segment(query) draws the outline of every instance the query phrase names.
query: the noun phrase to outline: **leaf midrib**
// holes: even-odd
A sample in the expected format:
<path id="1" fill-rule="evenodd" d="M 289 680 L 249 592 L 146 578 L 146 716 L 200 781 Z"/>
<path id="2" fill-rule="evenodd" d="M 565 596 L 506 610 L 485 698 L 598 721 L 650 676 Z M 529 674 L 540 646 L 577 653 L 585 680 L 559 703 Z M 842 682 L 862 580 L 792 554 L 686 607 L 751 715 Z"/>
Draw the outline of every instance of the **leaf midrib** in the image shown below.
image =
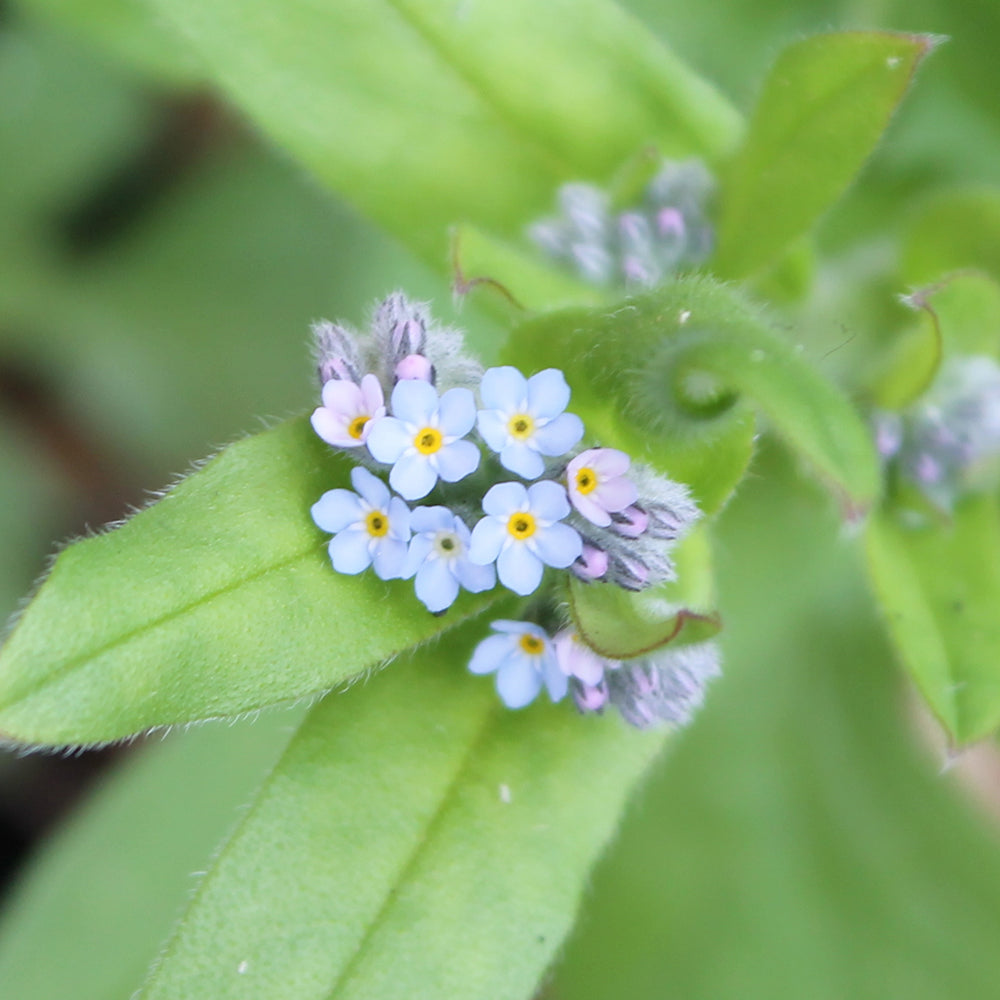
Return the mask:
<path id="1" fill-rule="evenodd" d="M 228 595 L 263 578 L 269 574 L 312 556 L 317 552 L 317 545 L 311 544 L 309 548 L 294 555 L 268 565 L 256 572 L 245 576 L 201 596 L 152 620 L 130 629 L 99 646 L 68 659 L 24 687 L 13 697 L 0 701 L 0 711 L 5 710 L 30 698 L 40 690 L 108 652 L 128 643 L 138 636 L 155 629 L 221 597 Z M 15 629 L 8 641 L 12 640 L 27 620 L 27 616 Z"/>

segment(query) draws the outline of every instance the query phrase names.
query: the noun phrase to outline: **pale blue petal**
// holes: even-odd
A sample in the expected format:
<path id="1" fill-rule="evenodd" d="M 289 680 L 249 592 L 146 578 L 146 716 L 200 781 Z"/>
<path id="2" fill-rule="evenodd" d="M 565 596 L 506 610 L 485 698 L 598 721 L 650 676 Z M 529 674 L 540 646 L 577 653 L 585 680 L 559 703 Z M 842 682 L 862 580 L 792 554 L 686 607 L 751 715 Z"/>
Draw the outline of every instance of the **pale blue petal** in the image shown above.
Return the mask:
<path id="1" fill-rule="evenodd" d="M 552 480 L 544 480 L 529 486 L 528 491 L 530 510 L 536 517 L 546 521 L 559 521 L 570 513 L 570 506 L 566 491 L 562 485 Z"/>
<path id="2" fill-rule="evenodd" d="M 420 499 L 427 495 L 437 482 L 437 473 L 426 456 L 416 452 L 402 456 L 391 469 L 389 480 L 391 486 L 404 498 L 408 500 Z"/>
<path id="3" fill-rule="evenodd" d="M 439 506 L 422 506 L 412 510 L 410 523 L 412 531 L 432 533 L 439 531 L 453 530 L 455 517 L 447 507 Z"/>
<path id="4" fill-rule="evenodd" d="M 454 436 L 463 437 L 471 431 L 476 421 L 476 408 L 474 395 L 469 389 L 458 387 L 447 390 L 441 398 L 439 406 L 439 428 L 445 436 Z"/>
<path id="5" fill-rule="evenodd" d="M 583 437 L 584 427 L 582 421 L 576 414 L 568 413 L 563 413 L 543 426 L 538 428 L 533 438 L 533 442 L 540 452 L 549 456 L 557 456 L 562 455 L 574 448 Z"/>
<path id="6" fill-rule="evenodd" d="M 411 534 L 410 527 L 411 514 L 407 505 L 398 497 L 393 497 L 389 502 L 388 508 L 389 524 L 389 536 L 404 543 L 408 542 Z"/>
<path id="7" fill-rule="evenodd" d="M 351 473 L 351 480 L 356 490 L 361 496 L 372 508 L 384 510 L 389 502 L 390 494 L 384 482 L 364 467 L 356 466 Z"/>
<path id="8" fill-rule="evenodd" d="M 513 709 L 521 708 L 533 701 L 541 689 L 542 683 L 541 676 L 527 657 L 515 654 L 507 659 L 498 669 L 496 685 L 499 696 L 507 707 Z"/>
<path id="9" fill-rule="evenodd" d="M 512 413 L 522 411 L 527 403 L 527 381 L 517 369 L 511 366 L 501 366 L 487 369 L 482 378 L 480 385 L 480 395 L 484 409 Z"/>
<path id="10" fill-rule="evenodd" d="M 437 393 L 433 386 L 421 379 L 405 379 L 398 382 L 393 390 L 391 398 L 391 415 L 419 428 L 427 425 L 437 410 L 439 401 Z"/>
<path id="11" fill-rule="evenodd" d="M 495 452 L 501 451 L 509 439 L 508 421 L 501 411 L 495 410 L 479 410 L 477 418 L 477 425 L 479 433 L 489 448 Z"/>
<path id="12" fill-rule="evenodd" d="M 336 489 L 325 492 L 322 496 L 311 508 L 311 515 L 317 526 L 324 531 L 334 533 L 341 531 L 350 525 L 362 520 L 364 515 L 361 501 L 355 493 L 345 489 Z"/>
<path id="13" fill-rule="evenodd" d="M 479 593 L 491 589 L 496 583 L 495 567 L 491 564 L 485 565 L 477 565 L 466 559 L 458 559 L 453 562 L 452 569 L 462 587 L 472 593 Z"/>
<path id="14" fill-rule="evenodd" d="M 534 592 L 541 582 L 543 571 L 543 562 L 528 549 L 524 543 L 516 543 L 502 550 L 497 560 L 497 569 L 499 578 L 502 584 L 519 595 L 526 596 Z"/>
<path id="15" fill-rule="evenodd" d="M 369 546 L 370 536 L 366 530 L 347 529 L 339 533 L 330 541 L 328 550 L 334 569 L 341 573 L 354 575 L 361 572 L 371 564 L 372 558 Z"/>
<path id="16" fill-rule="evenodd" d="M 560 521 L 544 528 L 540 528 L 532 538 L 537 555 L 545 564 L 558 568 L 568 568 L 582 553 L 582 539 L 576 530 Z"/>
<path id="17" fill-rule="evenodd" d="M 432 612 L 442 611 L 451 606 L 458 594 L 459 584 L 443 559 L 430 559 L 417 572 L 415 582 L 416 597 Z"/>
<path id="18" fill-rule="evenodd" d="M 533 634 L 538 634 L 544 638 L 545 634 L 539 627 L 531 623 L 521 621 L 507 620 L 495 620 L 491 623 L 491 627 L 497 631 L 506 633 L 519 635 L 525 631 L 529 631 Z"/>
<path id="19" fill-rule="evenodd" d="M 481 455 L 479 448 L 472 442 L 467 440 L 459 440 L 443 446 L 434 456 L 438 473 L 443 481 L 450 483 L 456 482 L 469 475 L 477 469 L 480 461 Z"/>
<path id="20" fill-rule="evenodd" d="M 400 420 L 387 416 L 374 421 L 365 443 L 372 456 L 378 461 L 387 464 L 395 463 L 413 443 L 413 435 Z"/>
<path id="21" fill-rule="evenodd" d="M 499 456 L 501 464 L 509 470 L 527 479 L 535 479 L 544 472 L 544 462 L 538 452 L 525 443 L 518 441 L 513 441 L 503 447 Z"/>
<path id="22" fill-rule="evenodd" d="M 570 389 L 562 372 L 557 369 L 551 368 L 542 371 L 530 377 L 527 382 L 528 410 L 536 419 L 545 419 L 554 417 L 563 412 L 568 404 L 570 397 Z"/>
<path id="23" fill-rule="evenodd" d="M 471 533 L 469 528 L 460 516 L 453 515 L 453 529 L 459 537 L 464 549 L 468 549 Z"/>
<path id="24" fill-rule="evenodd" d="M 382 538 L 376 545 L 373 557 L 373 565 L 376 575 L 385 580 L 400 578 L 403 574 L 407 556 L 407 547 L 404 542 L 387 536 Z"/>
<path id="25" fill-rule="evenodd" d="M 528 501 L 527 489 L 521 483 L 506 482 L 493 485 L 483 498 L 482 505 L 484 512 L 493 516 L 506 518 L 509 514 L 521 509 L 526 509 Z"/>
<path id="26" fill-rule="evenodd" d="M 501 665 L 513 652 L 512 640 L 507 635 L 493 635 L 479 643 L 474 651 L 468 666 L 469 671 L 475 674 L 486 674 L 498 669 Z"/>
<path id="27" fill-rule="evenodd" d="M 505 524 L 492 517 L 483 517 L 472 530 L 469 544 L 468 555 L 471 562 L 481 565 L 491 564 L 496 560 L 508 535 Z"/>
<path id="28" fill-rule="evenodd" d="M 542 670 L 545 684 L 552 702 L 558 702 L 566 695 L 568 688 L 568 676 L 561 671 L 553 655 L 548 654 L 543 657 L 544 661 Z"/>
<path id="29" fill-rule="evenodd" d="M 404 580 L 412 577 L 422 565 L 433 548 L 433 542 L 431 536 L 424 534 L 416 534 L 410 542 L 406 559 L 401 575 Z"/>

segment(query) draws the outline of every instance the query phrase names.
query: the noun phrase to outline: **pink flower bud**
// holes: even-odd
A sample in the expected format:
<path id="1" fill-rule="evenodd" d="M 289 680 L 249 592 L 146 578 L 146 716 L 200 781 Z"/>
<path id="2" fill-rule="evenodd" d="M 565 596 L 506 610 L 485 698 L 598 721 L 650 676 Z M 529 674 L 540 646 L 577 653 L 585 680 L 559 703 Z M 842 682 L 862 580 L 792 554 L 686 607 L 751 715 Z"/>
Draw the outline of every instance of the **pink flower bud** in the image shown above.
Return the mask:
<path id="1" fill-rule="evenodd" d="M 649 522 L 649 518 L 645 511 L 634 505 L 630 505 L 623 510 L 612 514 L 612 530 L 621 535 L 628 538 L 637 538 L 646 532 Z"/>
<path id="2" fill-rule="evenodd" d="M 433 367 L 428 358 L 419 354 L 409 354 L 396 365 L 394 373 L 397 380 L 410 379 L 419 379 L 433 384 Z"/>
<path id="3" fill-rule="evenodd" d="M 602 578 L 607 572 L 609 559 L 607 552 L 584 542 L 582 553 L 570 567 L 573 572 L 580 578 L 586 580 L 593 580 Z"/>
<path id="4" fill-rule="evenodd" d="M 603 681 L 593 686 L 578 682 L 571 685 L 571 691 L 574 702 L 581 713 L 593 713 L 601 711 L 609 701 L 609 693 L 606 683 Z"/>

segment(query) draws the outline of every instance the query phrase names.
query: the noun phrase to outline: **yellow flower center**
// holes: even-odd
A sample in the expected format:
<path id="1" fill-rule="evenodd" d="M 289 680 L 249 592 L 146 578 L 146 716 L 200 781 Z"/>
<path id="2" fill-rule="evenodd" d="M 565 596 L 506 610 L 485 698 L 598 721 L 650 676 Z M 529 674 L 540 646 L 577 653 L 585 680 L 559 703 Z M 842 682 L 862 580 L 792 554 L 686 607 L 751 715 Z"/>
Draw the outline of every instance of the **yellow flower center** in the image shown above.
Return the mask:
<path id="1" fill-rule="evenodd" d="M 441 433 L 438 429 L 430 427 L 425 427 L 418 432 L 414 438 L 414 445 L 421 454 L 428 455 L 437 452 L 442 446 L 443 442 L 443 438 Z"/>
<path id="2" fill-rule="evenodd" d="M 535 428 L 535 420 L 528 414 L 521 414 L 512 415 L 508 423 L 508 430 L 513 437 L 519 440 L 525 440 L 533 435 Z"/>
<path id="3" fill-rule="evenodd" d="M 370 511 L 366 517 L 366 527 L 370 535 L 374 537 L 383 537 L 388 533 L 389 527 L 389 520 L 381 511 Z"/>
<path id="4" fill-rule="evenodd" d="M 359 415 L 350 422 L 347 429 L 350 436 L 356 440 L 360 440 L 362 436 L 365 427 L 371 418 L 367 415 Z"/>
<path id="5" fill-rule="evenodd" d="M 519 540 L 523 540 L 531 537 L 536 532 L 536 522 L 534 516 L 527 512 L 519 512 L 514 514 L 509 518 L 507 526 L 510 534 L 515 538 Z"/>
<path id="6" fill-rule="evenodd" d="M 540 655 L 544 649 L 544 644 L 543 640 L 531 633 L 523 633 L 519 640 L 519 645 L 524 652 L 530 655 Z"/>
<path id="7" fill-rule="evenodd" d="M 585 467 L 578 470 L 575 477 L 577 491 L 582 495 L 586 495 L 593 491 L 598 486 L 598 478 L 594 470 L 588 467 Z"/>

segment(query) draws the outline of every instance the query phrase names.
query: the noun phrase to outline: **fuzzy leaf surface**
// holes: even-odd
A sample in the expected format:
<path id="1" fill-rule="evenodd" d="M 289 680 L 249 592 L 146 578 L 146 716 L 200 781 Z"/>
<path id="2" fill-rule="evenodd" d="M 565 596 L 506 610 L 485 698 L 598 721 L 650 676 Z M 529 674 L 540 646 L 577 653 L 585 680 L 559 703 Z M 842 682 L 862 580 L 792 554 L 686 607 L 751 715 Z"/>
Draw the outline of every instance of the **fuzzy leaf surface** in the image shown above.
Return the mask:
<path id="1" fill-rule="evenodd" d="M 461 598 L 443 618 L 432 617 L 413 595 L 411 583 L 381 581 L 371 573 L 346 577 L 331 570 L 322 534 L 311 521 L 309 508 L 325 490 L 348 485 L 348 464 L 318 440 L 302 417 L 236 443 L 119 529 L 74 543 L 59 555 L 51 572 L 0 651 L 0 734 L 13 741 L 59 745 L 109 741 L 154 727 L 252 711 L 264 705 L 323 692 L 437 634 L 494 600 L 498 592 Z"/>
<path id="2" fill-rule="evenodd" d="M 931 37 L 880 32 L 850 32 L 815 36 L 792 44 L 781 53 L 766 80 L 743 143 L 725 173 L 715 270 L 726 277 L 744 277 L 773 263 L 795 238 L 807 233 L 846 188 L 872 152 L 908 88 L 916 68 L 935 43 Z"/>
<path id="3" fill-rule="evenodd" d="M 868 431 L 846 398 L 767 325 L 756 309 L 730 289 L 705 278 L 688 278 L 612 308 L 557 312 L 524 324 L 515 331 L 503 354 L 510 364 L 562 367 L 574 392 L 572 404 L 586 414 L 586 426 L 598 443 L 621 448 L 687 485 L 705 512 L 713 512 L 725 501 L 743 475 L 752 452 L 754 425 L 751 403 L 765 415 L 772 427 L 853 505 L 867 506 L 879 490 L 879 474 Z"/>
<path id="4" fill-rule="evenodd" d="M 603 0 L 456 5 L 450 0 L 374 0 L 361 4 L 318 4 L 303 0 L 145 0 L 151 9 L 190 43 L 217 83 L 256 125 L 327 184 L 438 267 L 446 262 L 446 226 L 470 221 L 501 236 L 518 236 L 528 219 L 550 209 L 557 184 L 573 178 L 605 179 L 639 148 L 652 142 L 669 155 L 718 157 L 734 144 L 741 123 L 732 107 L 617 5 Z"/>
<path id="5" fill-rule="evenodd" d="M 517 1000 L 530 996 L 571 925 L 587 871 L 612 833 L 628 791 L 662 743 L 663 735 L 630 731 L 616 718 L 581 719 L 568 705 L 536 704 L 518 713 L 502 708 L 488 678 L 470 677 L 463 667 L 485 627 L 480 620 L 340 696 L 330 696 L 313 709 L 230 840 L 223 846 L 144 987 L 142 1000 L 175 998 L 337 1000 L 405 997 Z"/>

